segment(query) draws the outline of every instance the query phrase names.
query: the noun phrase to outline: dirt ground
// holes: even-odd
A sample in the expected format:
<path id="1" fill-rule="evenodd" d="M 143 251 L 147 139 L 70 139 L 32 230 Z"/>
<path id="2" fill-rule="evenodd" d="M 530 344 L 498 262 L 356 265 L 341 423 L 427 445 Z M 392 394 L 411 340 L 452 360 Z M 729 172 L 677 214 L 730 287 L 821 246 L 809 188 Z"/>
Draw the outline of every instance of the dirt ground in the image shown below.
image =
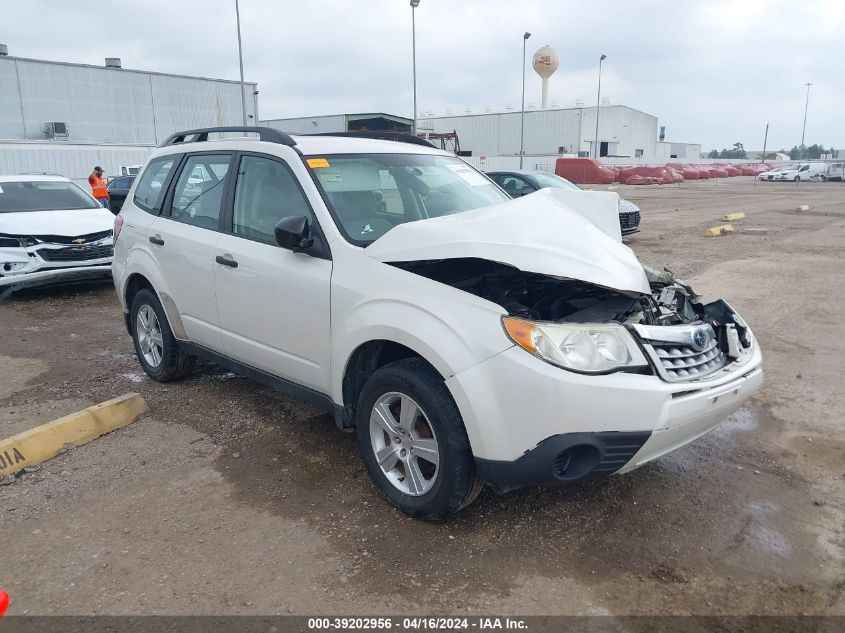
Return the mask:
<path id="1" fill-rule="evenodd" d="M 750 177 L 661 187 L 620 187 L 616 190 L 642 207 L 643 232 L 626 240 L 645 263 L 670 268 L 709 298 L 726 297 L 750 323 L 763 347 L 767 375 L 763 391 L 712 434 L 629 475 L 568 487 L 520 490 L 500 497 L 486 490 L 472 507 L 445 523 L 427 524 L 406 518 L 380 499 L 359 460 L 352 437 L 339 433 L 327 414 L 214 366 L 203 365 L 185 382 L 162 385 L 146 379 L 135 357 L 110 285 L 19 293 L 0 306 L 0 437 L 132 390 L 144 394 L 150 413 L 130 426 L 63 454 L 0 488 L 0 586 L 12 596 L 11 614 L 400 614 L 691 614 L 845 614 L 845 344 L 840 325 L 845 309 L 845 187 L 837 183 L 753 183 Z M 746 212 L 736 234 L 715 238 L 701 236 L 723 213 Z M 743 233 L 746 228 L 767 228 L 765 235 Z"/>

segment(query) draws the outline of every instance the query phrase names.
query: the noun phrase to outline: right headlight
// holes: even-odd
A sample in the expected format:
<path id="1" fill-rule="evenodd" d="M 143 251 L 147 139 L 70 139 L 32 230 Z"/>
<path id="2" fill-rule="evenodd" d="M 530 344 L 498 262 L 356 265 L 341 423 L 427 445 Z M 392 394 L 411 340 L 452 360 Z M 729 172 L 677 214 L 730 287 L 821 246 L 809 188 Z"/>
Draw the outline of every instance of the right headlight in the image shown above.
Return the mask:
<path id="1" fill-rule="evenodd" d="M 648 362 L 633 337 L 624 326 L 615 323 L 599 324 L 537 322 L 511 317 L 503 317 L 503 326 L 509 338 L 520 347 L 547 362 L 568 370 L 583 373 L 598 374 L 623 369 L 636 369 L 648 366 Z"/>

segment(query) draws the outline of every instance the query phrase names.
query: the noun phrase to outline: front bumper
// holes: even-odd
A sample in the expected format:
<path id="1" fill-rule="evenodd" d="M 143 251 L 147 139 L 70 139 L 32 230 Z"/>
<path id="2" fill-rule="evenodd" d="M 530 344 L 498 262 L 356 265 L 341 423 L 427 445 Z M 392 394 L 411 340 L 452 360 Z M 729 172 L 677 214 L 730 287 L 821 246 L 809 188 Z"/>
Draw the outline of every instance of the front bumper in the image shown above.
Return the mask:
<path id="1" fill-rule="evenodd" d="M 10 247 L 0 248 L 0 286 L 4 296 L 19 288 L 41 286 L 72 281 L 105 277 L 110 275 L 113 258 L 113 244 L 110 238 L 83 245 L 40 242 L 34 245 L 17 248 Z"/>
<path id="2" fill-rule="evenodd" d="M 98 262 L 82 266 L 42 269 L 34 272 L 0 277 L 0 299 L 19 289 L 45 286 L 59 283 L 104 278 L 111 276 L 111 267 L 110 259 L 103 262 Z"/>
<path id="3" fill-rule="evenodd" d="M 619 372 L 605 375 L 591 376 L 568 372 L 544 362 L 516 347 L 512 347 L 480 364 L 457 374 L 446 381 L 463 417 L 481 477 L 500 490 L 543 483 L 561 483 L 590 476 L 626 472 L 694 440 L 711 430 L 740 407 L 762 385 L 763 375 L 759 346 L 755 344 L 751 358 L 733 371 L 730 367 L 712 379 L 670 383 L 655 376 Z M 595 450 L 578 449 L 579 455 L 569 454 L 568 459 L 581 460 L 583 471 L 571 470 L 563 476 L 556 474 L 555 460 L 568 458 L 563 454 L 570 447 L 591 444 Z M 612 469 L 605 459 L 611 440 L 625 440 L 627 453 L 618 451 Z M 641 440 L 639 444 L 628 441 L 635 436 Z M 584 463 L 594 466 L 585 470 Z"/>

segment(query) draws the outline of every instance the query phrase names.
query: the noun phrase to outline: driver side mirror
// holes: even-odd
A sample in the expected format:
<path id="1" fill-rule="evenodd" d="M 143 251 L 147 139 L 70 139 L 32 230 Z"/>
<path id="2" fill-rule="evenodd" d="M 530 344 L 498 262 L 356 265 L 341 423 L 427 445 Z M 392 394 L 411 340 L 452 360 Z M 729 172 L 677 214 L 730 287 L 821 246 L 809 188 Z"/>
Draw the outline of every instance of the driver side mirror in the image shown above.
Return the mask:
<path id="1" fill-rule="evenodd" d="M 310 230 L 308 218 L 304 216 L 288 216 L 278 221 L 274 228 L 274 235 L 276 243 L 281 247 L 296 252 L 300 252 L 310 248 L 313 244 L 313 238 L 310 237 Z"/>

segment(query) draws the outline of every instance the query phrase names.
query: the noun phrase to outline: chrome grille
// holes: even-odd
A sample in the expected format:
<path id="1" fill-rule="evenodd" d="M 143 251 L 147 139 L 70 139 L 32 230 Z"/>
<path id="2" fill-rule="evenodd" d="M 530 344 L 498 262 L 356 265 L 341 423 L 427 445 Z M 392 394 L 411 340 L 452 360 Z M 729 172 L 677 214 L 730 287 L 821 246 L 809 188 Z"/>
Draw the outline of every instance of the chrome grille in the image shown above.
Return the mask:
<path id="1" fill-rule="evenodd" d="M 656 341 L 651 342 L 655 355 L 666 375 L 667 380 L 676 381 L 696 379 L 711 373 L 725 366 L 726 362 L 726 356 L 719 347 L 717 339 L 712 338 L 703 350 L 697 351 L 690 347 L 682 346 L 671 343 Z"/>
<path id="2" fill-rule="evenodd" d="M 715 332 L 709 324 L 699 322 L 694 324 L 671 326 L 649 326 L 638 324 L 632 327 L 640 336 L 644 348 L 651 358 L 661 378 L 670 382 L 678 382 L 699 379 L 719 370 L 727 364 L 727 355 L 721 348 Z"/>

